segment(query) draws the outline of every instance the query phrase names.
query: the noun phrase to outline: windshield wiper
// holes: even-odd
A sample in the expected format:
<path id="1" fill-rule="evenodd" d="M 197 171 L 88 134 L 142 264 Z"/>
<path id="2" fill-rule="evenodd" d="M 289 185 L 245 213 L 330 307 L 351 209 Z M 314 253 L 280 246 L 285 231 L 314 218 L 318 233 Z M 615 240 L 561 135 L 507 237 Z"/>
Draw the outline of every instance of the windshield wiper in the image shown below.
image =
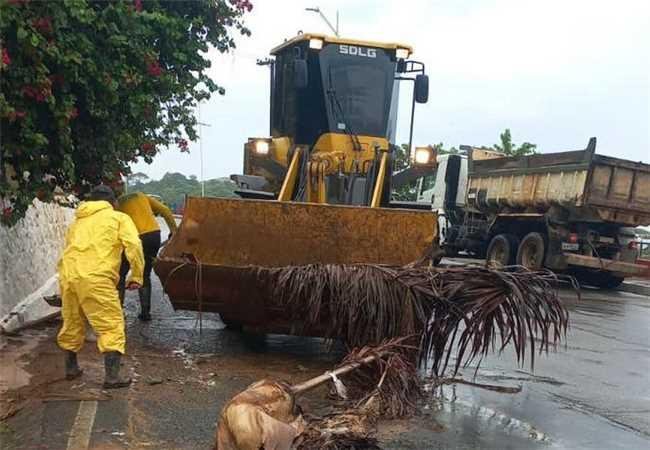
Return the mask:
<path id="1" fill-rule="evenodd" d="M 328 86 L 327 93 L 332 104 L 331 108 L 335 116 L 335 120 L 341 120 L 344 126 L 344 131 L 350 137 L 354 150 L 358 151 L 362 150 L 360 142 L 357 135 L 347 121 L 346 116 L 335 90 L 333 87 L 331 69 L 330 67 L 328 70 Z"/>

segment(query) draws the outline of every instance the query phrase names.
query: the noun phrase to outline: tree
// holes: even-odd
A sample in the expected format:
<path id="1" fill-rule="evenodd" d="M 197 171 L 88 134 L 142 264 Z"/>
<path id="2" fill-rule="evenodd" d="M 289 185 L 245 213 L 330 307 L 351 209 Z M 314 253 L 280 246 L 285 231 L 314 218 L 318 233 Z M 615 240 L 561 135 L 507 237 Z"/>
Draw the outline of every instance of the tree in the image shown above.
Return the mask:
<path id="1" fill-rule="evenodd" d="M 210 45 L 223 53 L 234 47 L 233 33 L 251 34 L 242 22 L 244 14 L 253 7 L 248 0 L 206 0 L 184 1 L 162 0 L 69 0 L 53 1 L 1 0 L 0 5 L 1 89 L 0 98 L 0 201 L 4 204 L 0 220 L 6 224 L 16 223 L 36 196 L 45 201 L 51 199 L 55 187 L 82 193 L 100 181 L 110 181 L 129 173 L 129 164 L 140 159 L 150 162 L 160 149 L 174 144 L 182 151 L 188 151 L 187 139 L 196 140 L 196 120 L 193 114 L 197 102 L 209 98 L 212 93 L 224 94 L 225 90 L 206 74 L 211 62 L 204 56 Z"/>
<path id="2" fill-rule="evenodd" d="M 127 185 L 129 186 L 133 186 L 139 184 L 147 183 L 149 181 L 149 177 L 144 173 L 142 172 L 138 172 L 132 174 L 128 176 L 127 181 Z"/>
<path id="3" fill-rule="evenodd" d="M 512 138 L 511 133 L 509 128 L 506 128 L 504 132 L 500 134 L 500 145 L 496 144 L 492 147 L 496 150 L 505 154 L 509 156 L 520 156 L 525 155 L 532 154 L 536 153 L 536 144 L 525 142 L 518 147 L 512 142 Z"/>
<path id="4" fill-rule="evenodd" d="M 180 173 L 167 173 L 159 180 L 148 180 L 145 182 L 135 184 L 129 188 L 131 192 L 138 191 L 150 194 L 159 195 L 165 204 L 171 207 L 175 210 L 179 210 L 183 207 L 186 195 L 201 196 L 201 185 L 196 176 L 192 175 L 187 177 Z M 234 190 L 236 189 L 236 185 L 228 179 L 224 178 L 205 180 L 205 192 L 207 196 L 218 197 L 235 197 Z"/>

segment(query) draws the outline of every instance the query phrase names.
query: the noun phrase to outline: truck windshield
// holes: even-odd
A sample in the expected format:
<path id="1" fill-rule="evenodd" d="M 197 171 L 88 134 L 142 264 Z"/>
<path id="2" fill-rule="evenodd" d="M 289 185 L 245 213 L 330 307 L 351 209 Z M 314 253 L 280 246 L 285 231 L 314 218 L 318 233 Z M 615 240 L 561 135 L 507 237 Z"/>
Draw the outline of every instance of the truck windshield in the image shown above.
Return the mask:
<path id="1" fill-rule="evenodd" d="M 330 131 L 342 133 L 349 132 L 359 135 L 380 136 L 386 138 L 391 106 L 395 64 L 383 50 L 332 44 L 325 47 L 320 53 L 321 71 Z M 341 47 L 357 49 L 357 55 L 341 53 Z M 358 49 L 363 49 L 360 54 Z"/>

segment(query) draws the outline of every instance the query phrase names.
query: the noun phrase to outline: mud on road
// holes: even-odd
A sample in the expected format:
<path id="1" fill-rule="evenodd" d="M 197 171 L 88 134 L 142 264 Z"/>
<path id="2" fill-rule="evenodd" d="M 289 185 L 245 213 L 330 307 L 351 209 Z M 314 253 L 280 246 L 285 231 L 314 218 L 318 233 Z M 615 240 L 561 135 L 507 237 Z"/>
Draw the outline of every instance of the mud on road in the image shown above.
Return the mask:
<path id="1" fill-rule="evenodd" d="M 211 449 L 217 416 L 225 401 L 254 381 L 267 377 L 296 382 L 315 376 L 335 364 L 344 355 L 341 346 L 328 347 L 322 340 L 284 336 L 257 336 L 228 331 L 215 315 L 203 314 L 200 328 L 197 314 L 184 312 L 174 313 L 166 300 L 161 299 L 160 284 L 156 284 L 153 321 L 144 325 L 137 320 L 136 298 L 132 293 L 127 300 L 127 353 L 123 367 L 136 381 L 130 389 L 108 392 L 101 391 L 103 364 L 93 342 L 87 342 L 79 357 L 85 372 L 81 380 L 67 381 L 63 378 L 63 361 L 54 339 L 59 324 L 52 323 L 14 337 L 2 337 L 2 361 L 1 375 L 0 440 L 3 449 L 56 449 L 79 448 L 108 449 Z M 510 352 L 486 358 L 474 379 L 474 367 L 463 369 L 462 378 L 483 383 L 522 388 L 518 394 L 497 393 L 466 385 L 446 386 L 423 405 L 417 418 L 381 422 L 378 431 L 383 449 L 463 449 L 467 448 L 532 449 L 637 449 L 650 447 L 650 299 L 632 294 L 585 290 L 580 304 L 568 290 L 562 292 L 572 314 L 567 346 L 549 355 L 536 358 L 535 369 L 517 367 Z M 332 404 L 325 386 L 301 399 L 303 410 L 316 415 L 328 412 Z"/>

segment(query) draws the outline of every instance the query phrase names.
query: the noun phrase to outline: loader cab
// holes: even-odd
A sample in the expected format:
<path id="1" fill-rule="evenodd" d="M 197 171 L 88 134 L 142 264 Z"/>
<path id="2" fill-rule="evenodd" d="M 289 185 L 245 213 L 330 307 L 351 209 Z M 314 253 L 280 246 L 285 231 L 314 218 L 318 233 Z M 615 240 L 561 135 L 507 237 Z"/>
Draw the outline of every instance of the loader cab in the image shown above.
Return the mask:
<path id="1" fill-rule="evenodd" d="M 393 151 L 395 142 L 400 84 L 412 82 L 411 136 L 415 104 L 428 101 L 428 81 L 422 63 L 408 60 L 412 50 L 407 45 L 353 40 L 314 34 L 300 34 L 271 50 L 272 59 L 257 62 L 270 67 L 270 137 L 248 139 L 244 154 L 244 175 L 233 175 L 240 189 L 235 192 L 243 197 L 354 205 L 387 206 L 390 202 Z"/>
<path id="2" fill-rule="evenodd" d="M 270 125 L 271 137 L 291 136 L 296 144 L 313 146 L 323 134 L 331 133 L 383 138 L 395 142 L 399 89 L 398 60 L 410 54 L 410 47 L 395 44 L 391 45 L 333 39 L 318 35 L 301 35 L 272 50 L 275 60 L 271 70 L 271 106 Z"/>

